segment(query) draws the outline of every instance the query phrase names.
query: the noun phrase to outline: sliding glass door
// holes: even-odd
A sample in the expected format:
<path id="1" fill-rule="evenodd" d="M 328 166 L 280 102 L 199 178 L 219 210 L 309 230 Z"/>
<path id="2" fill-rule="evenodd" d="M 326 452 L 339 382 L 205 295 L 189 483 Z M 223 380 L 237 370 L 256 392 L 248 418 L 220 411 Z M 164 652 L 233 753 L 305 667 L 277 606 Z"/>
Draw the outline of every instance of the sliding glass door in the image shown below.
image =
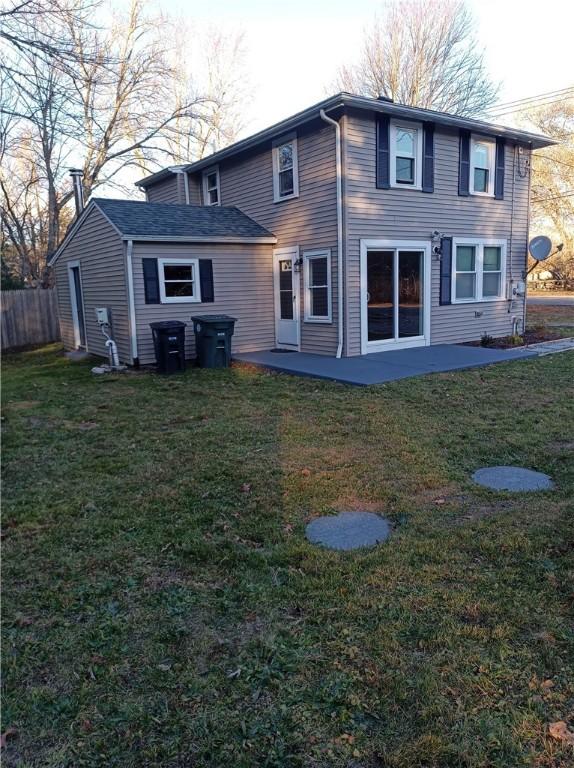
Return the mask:
<path id="1" fill-rule="evenodd" d="M 367 249 L 366 254 L 366 296 L 362 297 L 366 305 L 366 344 L 371 348 L 366 351 L 374 351 L 378 348 L 413 346 L 425 343 L 425 309 L 424 305 L 425 283 L 425 251 L 420 249 L 400 248 L 386 248 L 384 249 Z"/>

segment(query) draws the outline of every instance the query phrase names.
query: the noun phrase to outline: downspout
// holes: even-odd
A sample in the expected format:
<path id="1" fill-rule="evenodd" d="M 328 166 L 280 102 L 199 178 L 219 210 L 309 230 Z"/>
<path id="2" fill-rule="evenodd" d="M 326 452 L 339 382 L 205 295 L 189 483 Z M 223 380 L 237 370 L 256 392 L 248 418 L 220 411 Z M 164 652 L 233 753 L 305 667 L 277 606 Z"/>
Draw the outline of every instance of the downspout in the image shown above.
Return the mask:
<path id="1" fill-rule="evenodd" d="M 526 254 L 524 276 L 524 290 L 523 307 L 522 334 L 524 335 L 526 331 L 527 311 L 527 298 L 528 284 L 527 279 L 529 271 L 528 270 L 528 248 L 530 236 L 531 201 L 532 167 L 532 143 L 529 147 L 528 170 L 528 184 L 527 207 L 527 222 L 526 226 L 527 230 L 526 241 Z"/>
<path id="2" fill-rule="evenodd" d="M 338 288 L 337 304 L 338 312 L 338 343 L 337 347 L 336 358 L 342 357 L 343 339 L 343 286 L 344 282 L 343 277 L 343 207 L 342 184 L 342 160 L 341 137 L 341 130 L 339 122 L 327 116 L 324 110 L 320 109 L 320 115 L 321 119 L 330 124 L 335 128 L 336 145 L 336 187 L 337 209 L 337 266 Z"/>
<path id="3" fill-rule="evenodd" d="M 132 253 L 133 255 L 133 240 L 128 240 L 126 250 L 126 265 L 127 285 L 128 299 L 129 317 L 130 339 L 132 363 L 138 369 L 139 363 L 137 341 L 136 319 L 134 295 Z"/>
<path id="4" fill-rule="evenodd" d="M 183 182 L 185 197 L 185 202 L 188 206 L 190 203 L 189 180 L 188 173 L 180 168 L 174 170 L 178 174 L 183 174 Z"/>

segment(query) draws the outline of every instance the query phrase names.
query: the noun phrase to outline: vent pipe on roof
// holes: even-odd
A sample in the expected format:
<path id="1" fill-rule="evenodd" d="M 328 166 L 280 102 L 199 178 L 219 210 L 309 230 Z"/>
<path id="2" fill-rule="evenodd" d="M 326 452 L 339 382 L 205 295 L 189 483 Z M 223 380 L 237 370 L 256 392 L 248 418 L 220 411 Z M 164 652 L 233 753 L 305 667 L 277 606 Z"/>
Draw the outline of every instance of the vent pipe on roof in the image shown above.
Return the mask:
<path id="1" fill-rule="evenodd" d="M 394 99 L 385 95 L 382 94 L 377 97 L 380 101 L 391 103 L 394 103 Z"/>
<path id="2" fill-rule="evenodd" d="M 82 212 L 84 207 L 82 178 L 83 180 L 83 171 L 80 169 L 73 168 L 69 170 L 72 181 L 76 213 L 76 218 L 78 218 Z"/>

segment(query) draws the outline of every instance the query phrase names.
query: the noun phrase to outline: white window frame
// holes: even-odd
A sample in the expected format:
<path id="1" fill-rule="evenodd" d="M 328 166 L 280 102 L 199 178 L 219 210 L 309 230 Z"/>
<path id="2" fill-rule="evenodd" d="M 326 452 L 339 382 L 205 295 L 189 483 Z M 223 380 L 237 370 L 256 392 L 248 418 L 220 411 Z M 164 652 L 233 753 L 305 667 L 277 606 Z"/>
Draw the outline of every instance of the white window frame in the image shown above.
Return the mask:
<path id="1" fill-rule="evenodd" d="M 469 191 L 472 195 L 487 197 L 494 197 L 495 177 L 495 164 L 496 142 L 490 138 L 472 134 L 470 144 L 470 168 Z M 474 186 L 474 181 L 475 169 L 482 166 L 475 166 L 474 157 L 475 144 L 485 144 L 488 148 L 488 160 L 489 164 L 488 169 L 488 188 L 486 192 L 482 191 L 475 191 Z"/>
<path id="2" fill-rule="evenodd" d="M 330 249 L 319 249 L 321 250 L 306 251 L 303 253 L 304 267 L 304 321 L 307 323 L 332 324 L 332 277 L 331 272 L 332 266 Z M 311 314 L 312 304 L 310 277 L 311 273 L 310 266 L 310 262 L 322 258 L 327 258 L 327 305 L 328 313 L 324 316 L 315 316 Z"/>
<path id="3" fill-rule="evenodd" d="M 423 127 L 421 123 L 390 120 L 390 183 L 392 188 L 422 190 L 423 140 Z M 414 171 L 414 183 L 412 184 L 397 182 L 396 175 L 396 163 L 397 155 L 400 157 L 397 152 L 396 140 L 397 128 L 416 132 L 415 140 Z"/>
<path id="4" fill-rule="evenodd" d="M 507 241 L 503 239 L 487 239 L 462 237 L 453 239 L 453 244 L 451 286 L 451 303 L 455 304 L 496 302 L 506 299 L 506 272 L 507 250 Z M 456 299 L 456 259 L 457 249 L 459 245 L 475 246 L 476 297 Z M 501 247 L 501 271 L 500 291 L 497 296 L 483 296 L 483 275 L 484 247 Z"/>
<path id="5" fill-rule="evenodd" d="M 209 207 L 216 206 L 220 206 L 221 204 L 220 179 L 219 166 L 215 165 L 203 171 L 202 178 L 203 197 L 204 205 Z M 209 191 L 214 188 L 208 188 L 208 176 L 215 173 L 216 179 L 217 202 L 213 203 L 209 202 Z"/>
<path id="6" fill-rule="evenodd" d="M 296 134 L 290 134 L 273 142 L 272 151 L 273 177 L 273 191 L 275 203 L 299 197 L 298 160 L 298 153 L 297 138 Z M 287 195 L 280 195 L 279 176 L 279 149 L 286 144 L 292 144 L 293 150 L 293 192 Z"/>
<path id="7" fill-rule="evenodd" d="M 174 303 L 201 303 L 201 291 L 199 275 L 199 260 L 196 258 L 192 259 L 162 258 L 157 259 L 158 267 L 158 274 L 161 304 Z M 166 296 L 165 290 L 164 266 L 183 266 L 192 265 L 192 281 L 194 285 L 194 297 L 185 296 L 171 297 Z M 176 282 L 187 282 L 185 281 L 173 281 Z"/>

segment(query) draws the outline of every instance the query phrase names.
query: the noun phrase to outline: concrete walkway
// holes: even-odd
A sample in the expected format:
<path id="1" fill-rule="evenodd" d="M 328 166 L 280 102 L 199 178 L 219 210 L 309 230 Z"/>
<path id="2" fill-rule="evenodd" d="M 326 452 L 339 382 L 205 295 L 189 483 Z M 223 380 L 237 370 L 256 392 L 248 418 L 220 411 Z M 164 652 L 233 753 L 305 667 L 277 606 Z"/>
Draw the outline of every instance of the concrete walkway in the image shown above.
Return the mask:
<path id="1" fill-rule="evenodd" d="M 331 380 L 361 386 L 383 383 L 430 373 L 443 372 L 488 365 L 500 362 L 536 357 L 538 353 L 524 348 L 504 350 L 460 345 L 433 345 L 426 347 L 419 347 L 410 349 L 377 353 L 361 356 L 337 359 L 333 357 L 296 352 L 276 353 L 269 351 L 252 352 L 234 355 L 235 360 L 258 365 L 268 369 L 298 375 Z"/>

